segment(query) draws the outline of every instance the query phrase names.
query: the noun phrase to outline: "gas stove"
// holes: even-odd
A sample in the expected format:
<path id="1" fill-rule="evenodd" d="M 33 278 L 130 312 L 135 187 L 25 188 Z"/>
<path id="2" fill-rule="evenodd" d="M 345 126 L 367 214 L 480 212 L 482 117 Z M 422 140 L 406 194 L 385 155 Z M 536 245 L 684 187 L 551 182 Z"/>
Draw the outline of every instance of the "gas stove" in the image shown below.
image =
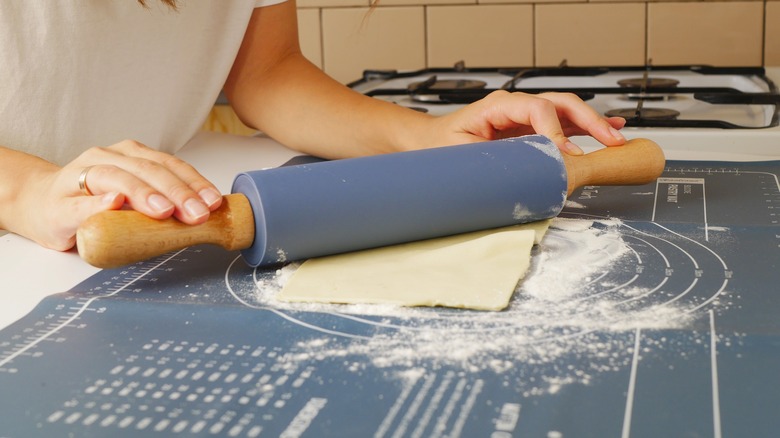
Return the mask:
<path id="1" fill-rule="evenodd" d="M 352 88 L 367 95 L 435 115 L 448 114 L 497 90 L 517 91 L 535 94 L 546 92 L 567 92 L 576 94 L 601 114 L 624 117 L 627 121 L 624 133 L 629 137 L 647 137 L 655 140 L 668 151 L 678 153 L 677 158 L 749 160 L 775 158 L 780 154 L 780 92 L 774 82 L 780 72 L 759 67 L 665 66 L 570 67 L 564 64 L 556 67 L 522 68 L 470 68 L 461 63 L 449 68 L 434 68 L 402 72 L 391 70 L 366 70 L 361 79 L 348 84 Z M 583 138 L 576 141 L 587 148 L 597 146 L 589 139 Z"/>

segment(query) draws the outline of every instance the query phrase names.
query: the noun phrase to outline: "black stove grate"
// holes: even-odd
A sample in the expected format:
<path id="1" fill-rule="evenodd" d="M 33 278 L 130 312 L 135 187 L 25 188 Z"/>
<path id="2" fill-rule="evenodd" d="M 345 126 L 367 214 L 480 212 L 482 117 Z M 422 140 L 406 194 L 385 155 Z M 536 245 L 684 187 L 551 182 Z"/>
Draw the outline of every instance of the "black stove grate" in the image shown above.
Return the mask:
<path id="1" fill-rule="evenodd" d="M 420 77 L 424 79 L 407 88 L 384 88 L 380 86 L 364 93 L 370 96 L 410 96 L 412 100 L 432 104 L 466 104 L 474 102 L 497 90 L 516 91 L 534 94 L 546 92 L 565 92 L 572 93 L 587 101 L 601 95 L 632 95 L 636 106 L 634 116 L 626 117 L 626 126 L 641 127 L 680 127 L 695 128 L 752 129 L 778 126 L 780 119 L 780 92 L 774 83 L 767 76 L 764 67 L 718 67 L 701 65 L 583 67 L 571 67 L 564 64 L 557 67 L 507 68 L 467 67 L 461 62 L 450 68 L 433 68 L 404 72 L 393 70 L 365 70 L 362 79 L 349 84 L 352 88 L 371 82 Z M 770 123 L 762 126 L 744 126 L 725 120 L 678 118 L 651 118 L 643 116 L 646 112 L 642 110 L 643 102 L 658 100 L 659 96 L 685 96 L 714 105 L 765 105 L 774 107 Z M 732 87 L 690 86 L 677 86 L 667 82 L 661 82 L 662 86 L 644 86 L 654 81 L 648 74 L 665 72 L 691 72 L 705 76 L 740 76 L 756 78 L 766 86 L 767 92 L 745 92 Z M 634 72 L 645 79 L 644 85 L 641 81 L 612 87 L 587 87 L 577 86 L 533 88 L 518 86 L 520 80 L 530 78 L 571 76 L 594 77 L 612 72 Z M 437 74 L 463 73 L 466 79 L 471 74 L 497 73 L 508 77 L 507 81 L 499 88 L 479 87 L 447 87 L 437 80 Z"/>

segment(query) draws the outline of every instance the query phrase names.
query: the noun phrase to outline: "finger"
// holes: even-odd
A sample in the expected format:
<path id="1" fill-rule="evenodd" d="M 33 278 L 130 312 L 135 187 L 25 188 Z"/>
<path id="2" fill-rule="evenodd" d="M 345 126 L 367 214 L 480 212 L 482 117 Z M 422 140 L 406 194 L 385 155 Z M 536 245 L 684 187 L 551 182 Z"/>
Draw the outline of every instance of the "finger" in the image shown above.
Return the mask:
<path id="1" fill-rule="evenodd" d="M 594 133 L 592 128 L 589 132 L 589 130 L 581 127 L 570 121 L 563 119 L 562 125 L 566 134 L 570 136 L 583 135 L 594 137 L 607 146 L 618 146 L 624 144 L 626 140 L 622 133 L 619 130 L 623 128 L 626 124 L 625 119 L 618 117 L 611 117 L 605 119 L 605 120 L 609 126 L 605 129 L 608 131 L 607 135 L 612 137 L 614 141 L 610 141 L 608 137 L 605 139 L 603 134 L 601 135 Z"/>
<path id="2" fill-rule="evenodd" d="M 578 126 L 572 122 L 564 118 L 561 122 L 564 132 L 567 136 L 584 135 L 590 135 L 590 133 L 585 129 Z M 625 125 L 625 119 L 618 117 L 613 117 L 605 119 L 610 126 L 615 129 L 618 130 L 622 129 Z"/>
<path id="3" fill-rule="evenodd" d="M 607 117 L 607 122 L 613 127 L 618 130 L 623 128 L 626 124 L 626 119 L 622 117 Z"/>
<path id="4" fill-rule="evenodd" d="M 44 246 L 57 250 L 63 251 L 72 248 L 75 244 L 76 232 L 80 224 L 92 215 L 99 213 L 103 211 L 120 209 L 124 204 L 125 200 L 123 195 L 117 192 L 111 192 L 98 196 L 82 196 L 67 198 L 64 204 L 64 209 L 63 214 L 58 214 L 56 220 L 52 221 L 51 232 L 45 240 L 41 242 Z"/>
<path id="5" fill-rule="evenodd" d="M 123 165 L 124 169 L 128 170 L 145 183 L 155 189 L 174 204 L 176 208 L 173 213 L 175 217 L 185 223 L 194 224 L 202 223 L 208 218 L 210 210 L 199 194 L 191 188 L 189 184 L 181 179 L 168 168 L 154 161 L 134 157 L 129 159 L 129 163 Z M 151 199 L 155 202 L 159 201 L 152 195 Z"/>
<path id="6" fill-rule="evenodd" d="M 606 119 L 612 129 L 610 131 L 616 139 L 621 140 L 614 143 L 602 143 L 608 146 L 619 146 L 625 144 L 627 140 L 623 134 L 619 132 L 626 124 L 626 119 L 619 117 L 610 117 Z"/>
<path id="7" fill-rule="evenodd" d="M 583 155 L 582 149 L 571 141 L 564 132 L 559 118 L 558 111 L 554 103 L 548 99 L 517 93 L 509 95 L 513 100 L 508 114 L 512 121 L 518 124 L 526 124 L 531 126 L 536 133 L 546 136 L 557 145 L 560 150 L 571 155 Z"/>
<path id="8" fill-rule="evenodd" d="M 134 174 L 114 165 L 101 164 L 91 167 L 88 173 L 86 181 L 89 188 L 94 195 L 100 195 L 111 192 L 118 192 L 124 194 L 128 205 L 135 210 L 153 218 L 160 219 L 171 216 L 175 211 L 177 207 L 170 199 L 159 192 L 145 180 L 138 177 Z M 207 215 L 208 211 L 200 212 L 197 216 Z"/>
<path id="9" fill-rule="evenodd" d="M 625 137 L 620 133 L 616 127 L 620 123 L 618 118 L 607 119 L 601 115 L 575 95 L 570 93 L 544 93 L 539 96 L 551 101 L 557 109 L 560 117 L 569 121 L 574 129 L 569 130 L 573 133 L 590 135 L 603 144 L 611 146 L 621 145 L 626 142 Z"/>
<path id="10" fill-rule="evenodd" d="M 125 196 L 118 192 L 110 192 L 97 196 L 83 196 L 71 198 L 71 210 L 73 214 L 71 218 L 72 224 L 75 224 L 74 231 L 86 219 L 93 215 L 104 211 L 121 209 L 125 202 Z"/>
<path id="11" fill-rule="evenodd" d="M 130 140 L 127 140 L 108 147 L 109 150 L 116 151 L 126 156 L 136 157 L 146 159 L 158 163 L 190 187 L 201 199 L 206 205 L 210 211 L 214 211 L 222 203 L 222 198 L 221 194 L 213 184 L 204 177 L 193 167 L 184 161 L 171 155 L 150 148 L 138 142 Z"/>
<path id="12" fill-rule="evenodd" d="M 148 159 L 125 155 L 115 148 L 92 148 L 88 157 L 89 161 L 104 163 L 91 168 L 87 177 L 87 184 L 93 194 L 117 191 L 125 194 L 129 205 L 134 209 L 154 218 L 164 218 L 173 215 L 186 224 L 198 224 L 206 221 L 210 212 L 209 207 L 195 191 L 169 169 L 159 163 Z"/>
<path id="13" fill-rule="evenodd" d="M 185 182 L 201 199 L 211 211 L 215 210 L 221 205 L 222 199 L 222 195 L 212 183 L 205 178 L 193 167 L 179 158 L 168 155 L 162 158 L 161 164 L 166 168 L 170 170 L 181 180 Z"/>

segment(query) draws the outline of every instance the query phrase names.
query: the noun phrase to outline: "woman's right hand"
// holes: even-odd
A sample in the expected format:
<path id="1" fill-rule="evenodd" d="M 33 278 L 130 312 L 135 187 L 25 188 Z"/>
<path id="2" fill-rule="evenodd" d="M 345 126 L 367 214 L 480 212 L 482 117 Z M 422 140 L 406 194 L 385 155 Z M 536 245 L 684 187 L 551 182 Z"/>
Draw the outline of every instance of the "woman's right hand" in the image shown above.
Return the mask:
<path id="1" fill-rule="evenodd" d="M 62 168 L 52 165 L 35 168 L 18 194 L 15 215 L 18 219 L 9 230 L 25 236 L 44 246 L 59 250 L 68 250 L 75 245 L 75 236 L 78 226 L 90 216 L 102 211 L 120 209 L 125 205 L 150 217 L 160 219 L 172 216 L 187 224 L 200 224 L 207 220 L 211 211 L 219 207 L 222 201 L 220 192 L 190 165 L 171 155 L 154 150 L 133 140 L 128 140 L 106 147 L 93 147 Z"/>

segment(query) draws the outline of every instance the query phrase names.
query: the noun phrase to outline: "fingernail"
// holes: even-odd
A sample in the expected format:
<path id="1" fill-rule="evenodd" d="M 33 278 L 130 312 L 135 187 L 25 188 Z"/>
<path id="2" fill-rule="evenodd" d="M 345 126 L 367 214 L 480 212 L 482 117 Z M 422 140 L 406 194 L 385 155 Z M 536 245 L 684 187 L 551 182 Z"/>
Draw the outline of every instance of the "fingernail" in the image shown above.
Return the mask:
<path id="1" fill-rule="evenodd" d="M 199 195 L 204 202 L 210 207 L 217 203 L 221 198 L 221 194 L 212 188 L 207 188 L 200 191 Z"/>
<path id="2" fill-rule="evenodd" d="M 583 155 L 584 153 L 582 149 L 580 147 L 573 143 L 569 141 L 567 141 L 564 145 L 568 154 L 573 155 Z"/>
<path id="3" fill-rule="evenodd" d="M 194 219 L 198 219 L 209 214 L 208 208 L 201 202 L 193 198 L 191 198 L 184 202 L 184 209 L 188 215 Z"/>
<path id="4" fill-rule="evenodd" d="M 151 208 L 160 213 L 166 212 L 175 207 L 168 199 L 161 195 L 157 194 L 153 194 L 148 197 L 147 201 Z"/>
<path id="5" fill-rule="evenodd" d="M 610 132 L 613 137 L 614 138 L 618 140 L 625 141 L 625 137 L 616 129 L 614 127 L 610 126 L 609 129 Z"/>

